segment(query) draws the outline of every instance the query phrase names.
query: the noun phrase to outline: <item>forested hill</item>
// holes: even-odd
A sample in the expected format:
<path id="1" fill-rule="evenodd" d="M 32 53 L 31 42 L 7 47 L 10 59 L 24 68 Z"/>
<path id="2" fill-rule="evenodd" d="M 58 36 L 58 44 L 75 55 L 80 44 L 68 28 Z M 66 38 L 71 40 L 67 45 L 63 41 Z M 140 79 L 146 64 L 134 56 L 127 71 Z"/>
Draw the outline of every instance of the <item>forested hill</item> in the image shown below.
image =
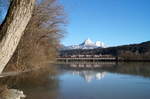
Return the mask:
<path id="1" fill-rule="evenodd" d="M 103 55 L 107 54 L 115 56 L 119 56 L 130 59 L 131 58 L 145 59 L 146 58 L 150 59 L 150 41 L 146 41 L 148 42 L 144 42 L 139 44 L 136 44 L 126 45 L 113 47 L 103 48 L 89 49 L 85 50 L 87 49 L 82 49 L 70 50 L 60 51 L 60 54 L 61 56 L 68 55 L 66 56 L 71 55 L 80 55 L 78 54 L 87 55 L 98 55 L 102 54 Z"/>

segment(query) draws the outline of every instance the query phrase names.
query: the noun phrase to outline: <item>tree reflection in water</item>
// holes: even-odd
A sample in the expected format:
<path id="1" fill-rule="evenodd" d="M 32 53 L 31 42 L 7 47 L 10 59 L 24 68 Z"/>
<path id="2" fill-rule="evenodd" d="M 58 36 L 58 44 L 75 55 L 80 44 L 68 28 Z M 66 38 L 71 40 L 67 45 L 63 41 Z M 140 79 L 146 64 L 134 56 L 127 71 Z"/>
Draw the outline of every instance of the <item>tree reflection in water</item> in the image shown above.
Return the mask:
<path id="1" fill-rule="evenodd" d="M 26 98 L 24 99 L 56 99 L 58 95 L 58 90 L 59 86 L 58 83 L 58 79 L 55 77 L 57 74 L 56 68 L 53 68 L 56 66 L 52 66 L 45 68 L 30 72 L 19 74 L 21 75 L 12 76 L 1 78 L 0 79 L 0 97 L 1 97 L 0 99 L 17 99 L 17 98 L 4 98 L 9 95 L 8 91 L 18 92 L 19 95 L 20 93 L 20 96 L 26 95 Z M 14 95 L 16 94 L 11 93 Z M 21 99 L 19 97 L 18 99 Z M 4 93 L 5 91 L 5 95 Z"/>

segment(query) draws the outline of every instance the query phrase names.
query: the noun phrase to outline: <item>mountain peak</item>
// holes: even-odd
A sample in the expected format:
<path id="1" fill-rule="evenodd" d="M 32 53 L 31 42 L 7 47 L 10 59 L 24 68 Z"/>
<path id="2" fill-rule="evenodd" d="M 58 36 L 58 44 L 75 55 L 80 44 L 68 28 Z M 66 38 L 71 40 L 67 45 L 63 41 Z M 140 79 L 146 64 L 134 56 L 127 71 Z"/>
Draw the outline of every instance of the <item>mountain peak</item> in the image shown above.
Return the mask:
<path id="1" fill-rule="evenodd" d="M 94 42 L 89 38 L 82 43 L 79 45 L 84 45 L 87 46 L 85 45 L 89 46 L 94 44 Z"/>
<path id="2" fill-rule="evenodd" d="M 105 48 L 106 47 L 104 43 L 99 41 L 94 42 L 89 38 L 82 43 L 78 45 L 74 45 L 68 46 L 64 49 L 63 50 L 77 49 L 92 49 L 100 47 L 101 48 Z"/>
<path id="3" fill-rule="evenodd" d="M 95 45 L 99 47 L 106 47 L 106 46 L 103 42 L 97 41 L 96 41 Z"/>

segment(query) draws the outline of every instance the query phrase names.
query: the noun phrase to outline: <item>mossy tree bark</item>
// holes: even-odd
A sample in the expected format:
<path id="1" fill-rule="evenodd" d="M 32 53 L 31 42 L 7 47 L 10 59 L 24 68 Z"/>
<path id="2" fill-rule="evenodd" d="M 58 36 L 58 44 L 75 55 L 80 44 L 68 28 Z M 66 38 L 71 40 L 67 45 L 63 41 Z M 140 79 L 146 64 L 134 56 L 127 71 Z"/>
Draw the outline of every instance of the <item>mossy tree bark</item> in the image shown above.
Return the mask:
<path id="1" fill-rule="evenodd" d="M 12 56 L 20 40 L 21 36 L 22 36 L 25 29 L 32 15 L 32 13 L 34 6 L 35 0 L 11 0 L 11 3 L 9 8 L 8 13 L 4 21 L 0 27 L 0 73 L 2 72 L 5 67 Z"/>

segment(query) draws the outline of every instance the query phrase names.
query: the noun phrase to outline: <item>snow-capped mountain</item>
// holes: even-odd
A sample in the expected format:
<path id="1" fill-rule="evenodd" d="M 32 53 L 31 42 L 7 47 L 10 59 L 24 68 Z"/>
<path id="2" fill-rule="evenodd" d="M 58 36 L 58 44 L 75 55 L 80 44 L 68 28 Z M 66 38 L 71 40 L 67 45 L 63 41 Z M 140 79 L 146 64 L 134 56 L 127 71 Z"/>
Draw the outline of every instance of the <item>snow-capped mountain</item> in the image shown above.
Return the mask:
<path id="1" fill-rule="evenodd" d="M 87 40 L 86 40 L 82 43 L 78 45 L 66 46 L 61 50 L 65 50 L 76 49 L 92 49 L 100 47 L 102 48 L 106 48 L 106 45 L 102 42 L 98 41 L 94 42 L 88 38 Z"/>

